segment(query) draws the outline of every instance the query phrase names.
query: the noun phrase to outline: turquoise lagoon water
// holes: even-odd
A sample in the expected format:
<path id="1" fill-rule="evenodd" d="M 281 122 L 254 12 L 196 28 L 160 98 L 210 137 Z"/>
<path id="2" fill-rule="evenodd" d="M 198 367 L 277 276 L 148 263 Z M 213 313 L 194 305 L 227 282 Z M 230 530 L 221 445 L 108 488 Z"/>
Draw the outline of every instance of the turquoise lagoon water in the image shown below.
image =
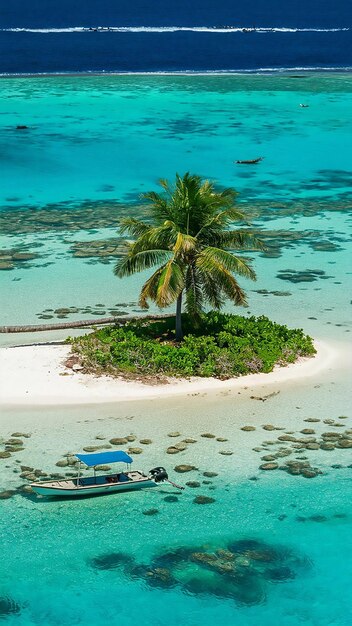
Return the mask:
<path id="1" fill-rule="evenodd" d="M 347 279 L 346 244 L 350 235 L 349 201 L 352 184 L 348 167 L 352 132 L 351 115 L 352 85 L 349 75 L 303 75 L 299 78 L 292 76 L 110 76 L 15 78 L 1 80 L 0 114 L 1 176 L 0 197 L 1 249 L 35 253 L 38 257 L 32 261 L 16 263 L 14 269 L 1 272 L 2 301 L 0 324 L 36 323 L 44 310 L 55 319 L 58 308 L 104 305 L 101 310 L 134 311 L 142 276 L 120 282 L 112 276 L 112 258 L 79 258 L 73 256 L 72 245 L 77 242 L 116 238 L 118 216 L 123 212 L 145 215 L 139 196 L 144 191 L 155 188 L 159 177 L 173 178 L 175 172 L 192 171 L 213 179 L 221 186 L 233 185 L 240 193 L 239 202 L 250 208 L 254 226 L 260 229 L 289 231 L 288 237 L 276 239 L 273 245 L 282 244 L 276 256 L 253 255 L 259 279 L 258 286 L 247 284 L 246 288 L 291 291 L 292 297 L 280 300 L 280 309 L 298 310 L 302 288 L 320 305 L 319 289 L 324 285 L 337 305 L 337 323 L 343 323 L 347 302 L 345 292 L 336 282 Z M 293 268 L 301 270 L 321 269 L 334 278 L 304 283 L 293 283 L 277 278 L 278 270 Z M 249 304 L 253 312 L 262 313 L 277 309 L 277 297 L 250 292 Z M 237 159 L 254 158 L 258 156 L 266 157 L 258 167 L 242 166 L 232 163 Z M 20 124 L 29 126 L 27 130 L 15 130 Z M 83 317 L 79 312 L 71 314 L 70 319 Z M 309 108 L 300 108 L 299 103 L 309 104 Z"/>
<path id="2" fill-rule="evenodd" d="M 352 495 L 350 477 L 343 473 L 337 478 L 297 486 L 292 478 L 287 484 L 270 481 L 253 487 L 253 482 L 215 491 L 217 502 L 206 507 L 193 504 L 190 494 L 183 496 L 183 502 L 165 503 L 162 499 L 175 490 L 166 488 L 157 494 L 138 494 L 131 496 L 101 498 L 94 501 L 35 504 L 22 499 L 15 507 L 8 502 L 1 507 L 7 518 L 4 530 L 2 594 L 15 600 L 22 608 L 21 614 L 10 616 L 5 623 L 13 625 L 62 624 L 121 624 L 176 625 L 181 621 L 187 625 L 210 624 L 216 619 L 227 625 L 268 625 L 277 619 L 290 626 L 301 624 L 321 626 L 347 626 L 351 619 L 349 592 L 352 572 L 350 558 L 350 509 L 347 504 Z M 280 549 L 289 550 L 303 562 L 287 580 L 264 580 L 259 598 L 248 604 L 218 595 L 205 592 L 198 594 L 181 588 L 167 589 L 150 586 L 145 581 L 131 578 L 116 570 L 100 571 L 91 566 L 92 559 L 108 554 L 121 552 L 133 556 L 139 564 L 148 564 L 155 555 L 184 546 L 194 548 L 206 544 L 216 548 L 238 540 L 255 540 Z M 147 510 L 152 506 L 161 507 L 161 514 L 149 517 L 141 514 L 141 509 Z M 329 521 L 296 521 L 311 515 L 325 517 Z"/>
<path id="3" fill-rule="evenodd" d="M 168 468 L 172 480 L 182 485 L 189 481 L 198 481 L 201 486 L 180 491 L 167 484 L 150 491 L 78 501 L 27 498 L 17 495 L 1 503 L 1 574 L 0 597 L 13 600 L 18 612 L 3 618 L 6 624 L 26 626 L 49 624 L 119 624 L 176 625 L 181 622 L 190 626 L 209 625 L 218 620 L 227 625 L 269 625 L 276 621 L 292 626 L 347 626 L 351 619 L 350 594 L 351 564 L 351 455 L 349 449 L 330 452 L 310 451 L 309 461 L 324 473 L 310 480 L 280 472 L 261 472 L 258 468 L 262 454 L 251 449 L 277 437 L 259 427 L 266 422 L 295 432 L 312 425 L 318 434 L 338 427 L 304 422 L 307 417 L 336 418 L 346 412 L 348 380 L 347 372 L 331 372 L 325 376 L 281 389 L 280 394 L 264 403 L 249 399 L 252 389 L 237 395 L 223 393 L 201 396 L 70 409 L 44 408 L 5 411 L 3 416 L 11 418 L 11 429 L 31 430 L 32 436 L 25 441 L 25 450 L 2 462 L 2 488 L 16 488 L 21 481 L 16 473 L 16 459 L 49 472 L 61 455 L 84 445 L 96 443 L 95 436 L 119 436 L 133 433 L 139 438 L 150 437 L 153 441 L 135 461 L 136 466 L 147 470 L 161 463 Z M 191 552 L 213 551 L 236 544 L 246 550 L 275 551 L 282 561 L 259 562 L 260 575 L 243 579 L 234 594 L 226 595 L 229 585 L 225 575 L 213 583 L 207 569 L 198 570 L 193 560 L 176 572 L 179 582 L 170 588 L 164 581 L 148 577 L 142 567 L 156 568 L 156 559 L 165 553 L 174 554 L 181 548 Z M 166 433 L 178 429 L 182 437 L 193 437 L 198 441 L 175 458 L 164 453 L 171 441 Z M 192 463 L 198 468 L 186 474 L 176 474 L 172 468 L 179 463 Z M 201 432 L 210 432 L 229 440 L 225 443 L 200 437 Z M 213 504 L 200 505 L 193 502 L 196 495 L 213 497 Z M 239 427 L 245 424 L 257 425 L 256 431 L 245 433 Z M 126 568 L 116 565 L 116 554 L 128 560 Z M 234 450 L 234 456 L 221 456 L 219 450 Z M 214 470 L 219 475 L 208 479 L 202 473 Z M 337 420 L 346 428 L 351 427 L 351 420 Z M 173 568 L 170 557 L 161 567 Z M 143 514 L 154 509 L 158 511 L 155 515 Z"/>
<path id="4" fill-rule="evenodd" d="M 130 432 L 153 440 L 135 464 L 145 469 L 164 464 L 175 482 L 200 481 L 200 488 L 187 488 L 182 494 L 170 486 L 149 492 L 73 502 L 36 500 L 17 495 L 0 503 L 1 556 L 0 599 L 0 621 L 12 626 L 55 624 L 177 626 L 209 626 L 217 620 L 227 626 L 268 626 L 276 622 L 290 626 L 346 626 L 351 623 L 350 595 L 351 565 L 351 450 L 309 452 L 309 460 L 324 473 L 311 480 L 281 472 L 259 472 L 260 456 L 252 449 L 273 436 L 258 427 L 266 422 L 297 432 L 306 426 L 339 432 L 336 426 L 303 423 L 305 418 L 337 419 L 339 415 L 350 415 L 349 378 L 342 362 L 339 369 L 281 388 L 281 393 L 265 402 L 250 400 L 253 390 L 176 399 L 61 409 L 14 408 L 3 413 L 7 424 L 0 433 L 5 438 L 17 430 L 32 433 L 23 452 L 1 461 L 1 488 L 17 488 L 21 482 L 16 461 L 51 472 L 61 454 L 95 443 L 95 435 L 123 436 Z M 307 75 L 298 79 L 285 76 L 156 77 L 66 77 L 1 80 L 1 249 L 38 253 L 37 259 L 13 263 L 15 268 L 1 271 L 1 324 L 37 323 L 43 310 L 56 321 L 59 307 L 91 308 L 68 315 L 68 319 L 87 317 L 98 310 L 138 311 L 136 301 L 143 276 L 118 282 L 112 275 L 113 258 L 74 258 L 71 247 L 76 242 L 104 240 L 117 236 L 115 222 L 122 212 L 145 215 L 138 197 L 141 192 L 155 188 L 158 176 L 173 178 L 175 171 L 193 171 L 239 189 L 241 202 L 250 208 L 255 228 L 270 231 L 269 254 L 252 254 L 259 282 L 247 285 L 250 312 L 302 327 L 315 337 L 344 347 L 350 336 L 350 219 L 351 77 Z M 187 559 L 179 569 L 167 561 L 178 582 L 172 587 L 147 575 L 143 566 L 155 568 L 156 557 L 182 547 L 189 551 L 224 549 L 238 542 L 237 551 L 274 549 L 277 556 L 261 565 L 230 594 L 226 577 L 216 578 Z M 174 429 L 199 441 L 175 458 L 164 453 Z M 265 156 L 259 167 L 235 166 L 233 160 Z M 184 475 L 172 472 L 174 464 L 192 463 L 199 469 Z M 2 343 L 23 343 L 39 336 L 2 336 Z M 198 437 L 206 430 L 229 439 L 225 444 Z M 192 501 L 198 493 L 216 499 L 212 504 L 198 505 Z M 126 565 L 112 568 L 116 553 L 124 553 Z M 250 434 L 239 430 L 242 424 L 255 424 L 258 430 Z M 202 473 L 209 469 L 218 473 L 208 484 Z M 236 451 L 233 456 L 218 455 L 220 449 Z M 17 124 L 27 124 L 28 130 L 14 130 Z M 142 514 L 155 507 L 156 515 Z M 351 429 L 350 419 L 340 423 Z"/>

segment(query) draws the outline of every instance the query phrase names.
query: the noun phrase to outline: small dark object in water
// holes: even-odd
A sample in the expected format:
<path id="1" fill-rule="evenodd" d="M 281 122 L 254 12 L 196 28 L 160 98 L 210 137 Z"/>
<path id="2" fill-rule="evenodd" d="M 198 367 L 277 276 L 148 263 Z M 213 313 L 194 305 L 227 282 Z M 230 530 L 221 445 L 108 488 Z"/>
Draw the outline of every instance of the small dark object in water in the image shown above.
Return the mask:
<path id="1" fill-rule="evenodd" d="M 323 515 L 315 514 L 317 515 L 313 515 L 308 518 L 310 521 L 319 522 L 323 522 L 327 521 L 327 517 Z"/>
<path id="2" fill-rule="evenodd" d="M 0 499 L 8 499 L 12 497 L 16 492 L 13 490 L 8 490 L 0 492 Z"/>
<path id="3" fill-rule="evenodd" d="M 158 509 L 154 508 L 150 509 L 147 510 L 143 511 L 142 510 L 142 514 L 148 516 L 153 516 L 159 513 Z"/>
<path id="4" fill-rule="evenodd" d="M 176 471 L 178 473 L 183 473 L 191 471 L 197 469 L 195 466 L 186 464 L 180 464 L 182 465 L 175 466 L 174 471 Z"/>
<path id="5" fill-rule="evenodd" d="M 215 502 L 215 499 L 207 496 L 199 495 L 194 498 L 193 503 L 204 505 L 205 504 L 210 504 Z"/>
<path id="6" fill-rule="evenodd" d="M 302 108 L 307 108 L 310 106 L 307 104 L 300 103 L 300 105 L 298 105 Z"/>
<path id="7" fill-rule="evenodd" d="M 16 603 L 12 598 L 3 596 L 4 597 L 0 597 L 0 619 L 5 618 L 13 614 L 15 614 L 19 613 L 21 609 L 19 604 Z"/>
<path id="8" fill-rule="evenodd" d="M 95 557 L 91 559 L 91 564 L 95 569 L 104 570 L 110 570 L 118 568 L 126 565 L 132 563 L 132 558 L 128 555 L 121 552 L 115 553 L 110 553 Z"/>
<path id="9" fill-rule="evenodd" d="M 16 130 L 23 130 L 28 129 L 28 126 L 24 125 L 17 125 L 16 128 Z"/>
<path id="10" fill-rule="evenodd" d="M 272 582 L 280 582 L 295 578 L 295 574 L 289 567 L 285 566 L 279 566 L 274 568 L 268 569 L 265 573 L 265 577 Z"/>
<path id="11" fill-rule="evenodd" d="M 259 157 L 259 158 L 248 160 L 236 160 L 236 163 L 239 164 L 256 164 L 260 162 L 265 158 L 263 157 Z"/>

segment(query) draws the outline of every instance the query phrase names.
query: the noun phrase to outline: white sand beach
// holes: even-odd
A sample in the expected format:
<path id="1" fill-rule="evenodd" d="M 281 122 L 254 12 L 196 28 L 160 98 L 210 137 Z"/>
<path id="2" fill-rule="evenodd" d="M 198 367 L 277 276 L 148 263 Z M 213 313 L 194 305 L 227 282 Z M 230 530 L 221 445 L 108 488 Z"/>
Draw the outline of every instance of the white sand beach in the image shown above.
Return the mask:
<path id="1" fill-rule="evenodd" d="M 139 382 L 133 382 L 103 376 L 101 377 L 74 372 L 63 365 L 70 351 L 70 346 L 54 345 L 25 346 L 0 349 L 0 403 L 5 406 L 10 405 L 66 405 L 102 403 L 156 398 L 177 395 L 186 395 L 209 391 L 219 391 L 249 388 L 268 388 L 268 394 L 273 385 L 289 383 L 303 382 L 321 373 L 332 369 L 349 357 L 343 346 L 325 342 L 315 342 L 317 353 L 314 358 L 303 358 L 294 364 L 284 367 L 278 367 L 270 374 L 255 374 L 223 381 L 211 378 L 202 379 L 196 378 L 189 380 L 170 380 L 169 384 L 150 385 Z"/>

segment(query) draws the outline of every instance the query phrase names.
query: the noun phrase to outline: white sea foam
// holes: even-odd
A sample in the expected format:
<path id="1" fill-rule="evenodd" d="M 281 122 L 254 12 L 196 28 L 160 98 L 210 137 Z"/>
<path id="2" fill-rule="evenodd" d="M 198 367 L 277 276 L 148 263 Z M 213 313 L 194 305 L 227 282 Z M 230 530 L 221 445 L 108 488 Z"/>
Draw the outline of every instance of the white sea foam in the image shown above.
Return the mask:
<path id="1" fill-rule="evenodd" d="M 10 28 L 0 29 L 1 32 L 18 32 L 41 33 L 45 34 L 52 33 L 101 32 L 136 33 L 166 33 L 184 31 L 195 32 L 218 33 L 261 33 L 263 34 L 274 33 L 321 32 L 336 32 L 349 31 L 351 28 L 301 28 L 279 27 L 261 27 L 255 28 L 251 27 L 215 26 L 213 27 L 205 26 L 185 27 L 181 26 L 170 26 L 166 27 L 160 26 L 104 26 L 94 27 L 75 26 L 77 27 L 55 28 Z"/>
<path id="2" fill-rule="evenodd" d="M 143 75 L 152 76 L 206 76 L 210 75 L 213 76 L 254 74 L 276 74 L 280 73 L 289 75 L 293 72 L 328 73 L 352 73 L 352 66 L 299 66 L 295 67 L 263 67 L 248 69 L 228 69 L 206 70 L 167 70 L 149 71 L 96 70 L 72 71 L 42 72 L 0 72 L 0 78 L 42 76 L 46 77 L 65 76 L 112 76 L 116 75 L 139 76 Z"/>

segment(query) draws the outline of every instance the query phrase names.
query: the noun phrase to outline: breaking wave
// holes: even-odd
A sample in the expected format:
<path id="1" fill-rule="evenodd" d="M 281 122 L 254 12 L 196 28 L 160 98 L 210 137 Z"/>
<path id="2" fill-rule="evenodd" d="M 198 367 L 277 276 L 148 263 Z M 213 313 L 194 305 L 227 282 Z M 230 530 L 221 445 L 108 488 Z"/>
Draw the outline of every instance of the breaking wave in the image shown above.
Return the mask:
<path id="1" fill-rule="evenodd" d="M 166 33 L 184 31 L 214 33 L 276 33 L 321 32 L 336 32 L 349 31 L 351 28 L 312 28 L 268 27 L 260 27 L 256 28 L 250 27 L 218 26 L 211 27 L 207 26 L 188 27 L 186 26 L 170 26 L 166 27 L 160 26 L 152 26 L 148 27 L 140 26 L 104 26 L 92 27 L 76 26 L 78 27 L 54 28 L 8 28 L 0 29 L 0 32 L 17 32 L 40 33 L 46 34 L 51 33 L 103 32 L 132 33 Z"/>
<path id="2" fill-rule="evenodd" d="M 0 72 L 0 78 L 16 76 L 20 77 L 43 76 L 56 76 L 103 75 L 121 75 L 142 76 L 146 75 L 155 76 L 175 76 L 180 75 L 184 76 L 229 75 L 258 74 L 285 74 L 289 75 L 293 72 L 352 73 L 352 66 L 290 66 L 288 67 L 258 67 L 258 68 L 199 70 L 160 70 L 156 71 L 140 70 L 90 70 L 72 71 L 68 70 L 64 71 L 32 72 Z"/>

